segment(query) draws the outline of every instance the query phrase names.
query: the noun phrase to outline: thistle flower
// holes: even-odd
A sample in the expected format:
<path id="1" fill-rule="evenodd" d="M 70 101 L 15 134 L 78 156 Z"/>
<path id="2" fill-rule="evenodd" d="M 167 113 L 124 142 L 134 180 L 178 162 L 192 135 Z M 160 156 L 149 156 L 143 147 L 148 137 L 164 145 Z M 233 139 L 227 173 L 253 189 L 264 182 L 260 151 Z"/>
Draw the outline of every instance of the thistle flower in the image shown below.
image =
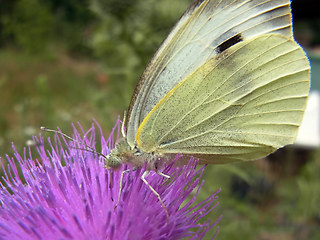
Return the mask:
<path id="1" fill-rule="evenodd" d="M 141 180 L 144 169 L 140 169 L 126 173 L 123 178 L 123 187 L 118 203 L 119 186 L 121 171 L 117 172 L 109 171 L 103 167 L 104 158 L 92 151 L 84 150 L 88 146 L 95 147 L 95 130 L 93 126 L 85 133 L 79 124 L 83 137 L 74 127 L 74 136 L 76 140 L 71 142 L 60 136 L 55 136 L 54 144 L 48 138 L 49 150 L 44 149 L 44 140 L 41 136 L 34 139 L 37 143 L 38 158 L 32 158 L 29 148 L 22 157 L 15 149 L 14 159 L 7 156 L 7 166 L 1 159 L 1 164 L 4 172 L 0 188 L 0 239 L 33 239 L 75 239 L 79 240 L 90 239 L 124 240 L 145 239 L 179 239 L 187 237 L 191 239 L 201 239 L 210 229 L 216 225 L 220 218 L 212 223 L 207 222 L 199 223 L 202 218 L 217 205 L 216 200 L 218 191 L 204 201 L 193 207 L 198 192 L 201 186 L 200 179 L 204 168 L 196 170 L 196 161 L 191 159 L 189 164 L 181 168 L 176 168 L 171 165 L 166 167 L 163 172 L 173 177 L 169 180 L 153 172 L 146 178 L 160 195 L 167 208 L 169 215 L 168 219 L 158 199 Z M 120 121 L 118 121 L 109 138 L 104 140 L 100 126 L 102 154 L 107 154 L 113 146 L 115 141 L 114 135 L 119 136 L 119 129 Z M 191 199 L 187 198 L 192 196 L 195 189 L 196 193 Z M 81 147 L 76 141 L 84 143 Z M 123 166 L 123 171 L 129 167 Z"/>

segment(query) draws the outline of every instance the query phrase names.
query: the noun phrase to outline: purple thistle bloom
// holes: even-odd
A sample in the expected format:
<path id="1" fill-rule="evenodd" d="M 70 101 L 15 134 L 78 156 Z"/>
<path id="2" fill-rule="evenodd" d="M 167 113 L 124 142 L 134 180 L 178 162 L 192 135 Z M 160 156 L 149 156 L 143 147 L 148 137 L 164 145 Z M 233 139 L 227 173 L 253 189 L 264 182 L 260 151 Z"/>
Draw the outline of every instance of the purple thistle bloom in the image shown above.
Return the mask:
<path id="1" fill-rule="evenodd" d="M 41 136 L 35 139 L 38 145 L 39 158 L 35 159 L 26 150 L 23 157 L 15 150 L 14 158 L 7 157 L 8 163 L 6 167 L 1 159 L 4 175 L 0 188 L 0 239 L 22 239 L 26 240 L 43 239 L 68 239 L 87 240 L 112 239 L 116 240 L 137 239 L 179 239 L 187 237 L 191 239 L 202 239 L 211 228 L 216 225 L 220 218 L 211 224 L 209 222 L 199 223 L 199 220 L 215 207 L 218 191 L 201 203 L 192 207 L 201 186 L 200 178 L 204 169 L 196 170 L 196 161 L 192 160 L 188 165 L 180 168 L 173 167 L 172 164 L 164 169 L 163 173 L 172 176 L 169 180 L 153 172 L 146 178 L 160 195 L 169 212 L 169 220 L 156 195 L 140 180 L 145 169 L 140 169 L 124 174 L 121 196 L 117 207 L 121 170 L 117 172 L 107 170 L 103 167 L 104 161 L 103 157 L 87 150 L 85 146 L 73 141 L 67 142 L 62 136 L 55 136 L 55 144 L 51 143 L 49 138 L 50 150 L 44 149 L 44 141 Z M 84 137 L 74 128 L 74 138 L 94 148 L 95 144 L 95 136 L 94 127 L 85 133 L 79 124 Z M 107 140 L 104 139 L 99 125 L 101 136 L 101 147 L 104 151 L 106 155 L 114 145 L 114 135 L 119 136 L 119 130 L 120 120 Z M 191 192 L 197 188 L 195 195 Z M 128 166 L 122 166 L 124 171 Z"/>

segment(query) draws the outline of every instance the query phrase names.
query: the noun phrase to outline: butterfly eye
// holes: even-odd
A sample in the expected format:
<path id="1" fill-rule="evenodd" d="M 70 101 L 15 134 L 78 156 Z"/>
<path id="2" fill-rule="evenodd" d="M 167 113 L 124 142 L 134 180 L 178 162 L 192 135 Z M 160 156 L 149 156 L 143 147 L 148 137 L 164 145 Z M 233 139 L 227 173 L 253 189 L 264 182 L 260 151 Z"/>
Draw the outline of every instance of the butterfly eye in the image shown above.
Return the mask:
<path id="1" fill-rule="evenodd" d="M 121 167 L 122 163 L 121 159 L 119 155 L 111 152 L 110 154 L 106 156 L 105 160 L 105 164 L 107 168 L 117 169 Z"/>

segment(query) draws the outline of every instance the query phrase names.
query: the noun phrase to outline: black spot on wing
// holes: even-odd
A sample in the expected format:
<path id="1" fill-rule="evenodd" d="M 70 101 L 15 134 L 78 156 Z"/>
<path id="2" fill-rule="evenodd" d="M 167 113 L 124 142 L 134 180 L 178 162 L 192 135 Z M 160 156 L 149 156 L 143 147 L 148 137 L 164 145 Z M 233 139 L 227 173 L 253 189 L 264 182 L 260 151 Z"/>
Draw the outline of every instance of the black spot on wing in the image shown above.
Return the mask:
<path id="1" fill-rule="evenodd" d="M 243 40 L 241 35 L 240 33 L 236 35 L 231 38 L 230 38 L 219 45 L 218 44 L 217 51 L 219 53 L 221 53 L 232 46 L 239 42 Z"/>

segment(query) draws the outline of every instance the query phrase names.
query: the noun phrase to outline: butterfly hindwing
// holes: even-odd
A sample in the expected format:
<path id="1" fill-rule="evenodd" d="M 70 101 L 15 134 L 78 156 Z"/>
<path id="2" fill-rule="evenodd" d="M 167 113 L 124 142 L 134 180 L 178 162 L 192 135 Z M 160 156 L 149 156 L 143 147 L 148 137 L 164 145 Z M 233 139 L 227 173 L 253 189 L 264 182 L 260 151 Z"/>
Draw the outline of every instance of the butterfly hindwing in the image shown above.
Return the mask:
<path id="1" fill-rule="evenodd" d="M 137 144 L 144 152 L 177 153 L 190 154 L 208 159 L 209 163 L 238 161 L 255 159 L 263 156 L 286 144 L 293 143 L 305 109 L 310 82 L 310 69 L 308 61 L 301 47 L 290 38 L 275 34 L 254 37 L 237 43 L 211 59 L 182 81 L 169 92 L 154 108 L 143 121 L 137 133 Z"/>

